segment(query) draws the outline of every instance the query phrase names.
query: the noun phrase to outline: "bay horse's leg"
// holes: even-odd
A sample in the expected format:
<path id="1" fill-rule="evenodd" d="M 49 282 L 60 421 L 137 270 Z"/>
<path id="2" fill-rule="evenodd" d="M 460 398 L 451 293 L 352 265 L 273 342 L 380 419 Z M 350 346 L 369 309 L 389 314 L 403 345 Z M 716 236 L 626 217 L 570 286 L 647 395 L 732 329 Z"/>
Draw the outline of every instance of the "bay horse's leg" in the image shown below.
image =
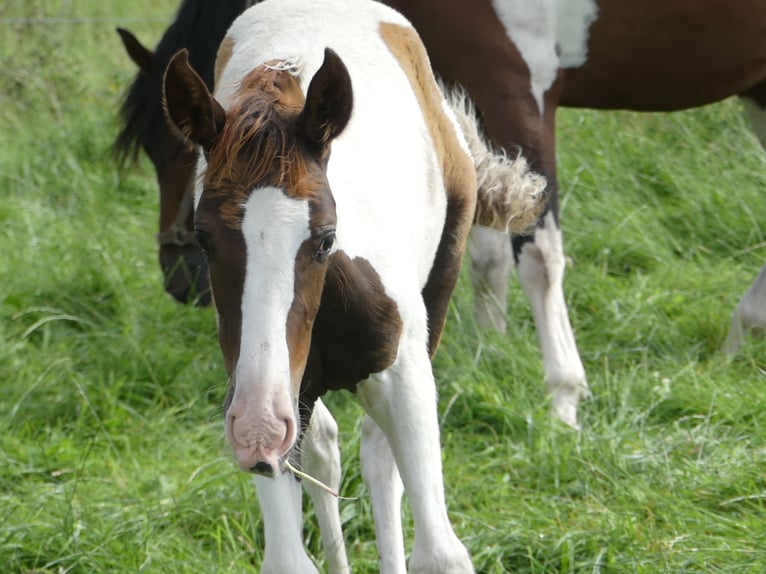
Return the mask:
<path id="1" fill-rule="evenodd" d="M 265 545 L 264 556 L 261 566 L 260 574 L 319 574 L 316 568 L 306 552 L 303 543 L 302 493 L 300 484 L 293 475 L 284 473 L 274 478 L 255 476 L 254 481 L 260 505 L 264 528 Z"/>
<path id="2" fill-rule="evenodd" d="M 381 574 L 406 574 L 406 562 L 401 522 L 401 500 L 404 488 L 388 441 L 381 428 L 367 415 L 363 424 L 360 458 L 362 475 L 371 497 L 374 515 L 376 538 Z"/>
<path id="3" fill-rule="evenodd" d="M 755 281 L 744 295 L 733 315 L 730 330 L 723 346 L 724 351 L 731 353 L 736 351 L 742 344 L 745 337 L 750 334 L 760 334 L 766 326 L 766 266 L 764 266 Z M 744 108 L 750 120 L 751 125 L 762 146 L 766 150 L 766 82 L 757 86 L 741 97 Z"/>
<path id="4" fill-rule="evenodd" d="M 338 492 L 341 480 L 341 468 L 340 451 L 338 445 L 338 426 L 332 415 L 321 400 L 317 400 L 314 406 L 310 423 L 302 442 L 301 457 L 302 470 Z M 311 497 L 319 527 L 329 574 L 350 574 L 340 519 L 338 499 L 330 493 L 308 481 L 304 481 L 303 486 Z"/>
<path id="5" fill-rule="evenodd" d="M 397 359 L 393 366 L 382 373 L 372 376 L 357 387 L 358 399 L 369 415 L 385 433 L 397 464 L 412 512 L 415 530 L 409 569 L 410 574 L 466 574 L 474 572 L 468 553 L 453 531 L 447 513 L 444 490 L 436 399 L 435 383 L 426 346 L 428 338 L 427 326 L 424 320 L 422 326 L 405 325 Z"/>

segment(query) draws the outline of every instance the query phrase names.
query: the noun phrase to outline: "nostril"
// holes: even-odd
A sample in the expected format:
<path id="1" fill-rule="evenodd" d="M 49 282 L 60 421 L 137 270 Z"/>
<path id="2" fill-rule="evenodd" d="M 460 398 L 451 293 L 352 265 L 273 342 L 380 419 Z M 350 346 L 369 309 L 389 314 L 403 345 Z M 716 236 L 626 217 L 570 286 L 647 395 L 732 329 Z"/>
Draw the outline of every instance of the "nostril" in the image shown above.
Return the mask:
<path id="1" fill-rule="evenodd" d="M 271 464 L 263 461 L 258 461 L 250 470 L 252 472 L 269 477 L 274 477 L 275 473 L 274 469 Z"/>

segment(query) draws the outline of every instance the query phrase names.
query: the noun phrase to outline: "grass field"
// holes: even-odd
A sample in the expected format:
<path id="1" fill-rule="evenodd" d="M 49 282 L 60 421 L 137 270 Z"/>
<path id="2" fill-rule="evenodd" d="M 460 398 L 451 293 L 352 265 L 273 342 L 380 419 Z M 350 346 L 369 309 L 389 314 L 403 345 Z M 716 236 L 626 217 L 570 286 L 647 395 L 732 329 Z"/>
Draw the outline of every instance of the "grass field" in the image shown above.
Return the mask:
<path id="1" fill-rule="evenodd" d="M 766 250 L 765 160 L 734 101 L 671 116 L 562 111 L 558 136 L 565 243 L 572 262 L 566 278 L 567 300 L 594 398 L 582 406 L 582 432 L 576 433 L 549 419 L 536 336 L 528 306 L 515 280 L 511 286 L 508 336 L 480 332 L 472 320 L 469 281 L 464 276 L 451 308 L 443 345 L 436 360 L 449 513 L 481 573 L 765 572 L 766 556 L 766 343 L 752 341 L 733 359 L 718 353 L 734 307 L 761 267 Z M 221 407 L 226 388 L 212 310 L 183 308 L 163 293 L 153 237 L 157 215 L 156 187 L 148 161 L 120 174 L 109 155 L 119 98 L 135 71 L 112 28 L 126 25 L 152 45 L 176 9 L 176 0 L 11 0 L 0 3 L 0 487 L 0 573 L 203 572 L 258 572 L 262 542 L 259 513 L 249 478 L 236 470 L 223 434 Z M 347 545 L 355 573 L 377 572 L 370 505 L 358 469 L 360 410 L 347 393 L 327 400 L 340 422 L 344 467 L 343 495 L 360 499 L 341 502 Z M 307 508 L 306 543 L 320 565 L 323 559 L 311 509 Z"/>

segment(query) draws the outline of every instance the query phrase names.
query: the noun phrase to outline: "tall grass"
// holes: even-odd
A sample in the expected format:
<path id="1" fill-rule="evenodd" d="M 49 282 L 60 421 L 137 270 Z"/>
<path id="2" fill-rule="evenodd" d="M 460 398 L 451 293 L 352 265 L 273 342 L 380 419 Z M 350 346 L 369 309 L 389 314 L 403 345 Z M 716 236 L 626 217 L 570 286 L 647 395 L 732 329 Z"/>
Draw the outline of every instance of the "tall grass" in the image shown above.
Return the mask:
<path id="1" fill-rule="evenodd" d="M 446 482 L 452 519 L 481 573 L 763 572 L 766 568 L 766 410 L 764 342 L 752 341 L 733 359 L 718 353 L 732 311 L 764 261 L 766 233 L 760 223 L 766 210 L 764 158 L 734 101 L 671 116 L 562 110 L 558 136 L 564 233 L 570 259 L 565 292 L 594 397 L 582 407 L 583 432 L 574 433 L 549 418 L 536 337 L 527 302 L 513 281 L 508 335 L 481 332 L 471 318 L 471 293 L 465 276 L 451 305 L 447 331 L 435 367 L 439 382 Z M 13 0 L 0 3 L 0 510 L 0 572 L 257 572 L 263 545 L 259 513 L 248 477 L 236 470 L 223 439 L 220 405 L 226 389 L 211 310 L 182 308 L 163 293 L 153 237 L 157 215 L 156 186 L 147 161 L 121 174 L 109 155 L 119 100 L 134 71 L 112 28 L 130 26 L 146 43 L 154 43 L 175 11 L 176 1 Z M 347 544 L 355 572 L 377 572 L 370 506 L 357 468 L 360 413 L 349 394 L 337 394 L 328 400 L 340 422 L 344 467 L 343 494 L 360 500 L 341 502 Z M 307 508 L 306 544 L 321 565 L 322 556 L 311 508 Z"/>

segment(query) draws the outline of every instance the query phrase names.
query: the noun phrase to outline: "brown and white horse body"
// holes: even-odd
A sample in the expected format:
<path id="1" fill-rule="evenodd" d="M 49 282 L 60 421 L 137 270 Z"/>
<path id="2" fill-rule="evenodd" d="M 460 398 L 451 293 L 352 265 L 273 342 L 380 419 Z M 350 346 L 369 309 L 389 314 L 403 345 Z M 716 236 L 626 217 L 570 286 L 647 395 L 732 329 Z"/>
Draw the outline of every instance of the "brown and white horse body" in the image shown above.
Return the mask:
<path id="1" fill-rule="evenodd" d="M 419 30 L 435 69 L 446 80 L 464 85 L 482 114 L 485 128 L 493 143 L 513 153 L 521 152 L 535 169 L 547 178 L 551 202 L 533 238 L 516 238 L 512 244 L 520 281 L 531 303 L 541 345 L 546 379 L 555 411 L 565 422 L 577 426 L 577 402 L 588 394 L 584 370 L 575 343 L 563 293 L 564 254 L 559 226 L 555 156 L 555 113 L 558 106 L 655 111 L 669 111 L 707 104 L 735 94 L 744 97 L 747 111 L 762 142 L 766 139 L 766 41 L 766 7 L 761 0 L 734 2 L 726 0 L 652 0 L 628 2 L 613 0 L 479 0 L 469 3 L 447 0 L 434 12 L 426 1 L 390 0 L 386 3 L 401 10 Z M 470 248 L 479 303 L 476 315 L 488 325 L 504 330 L 508 272 L 512 266 L 511 250 L 505 237 L 478 228 L 472 234 Z M 766 273 L 761 273 L 735 314 L 727 346 L 736 348 L 743 332 L 766 322 Z"/>
<path id="2" fill-rule="evenodd" d="M 409 565 L 411 573 L 473 572 L 470 559 L 449 524 L 444 501 L 435 390 L 430 358 L 438 343 L 476 205 L 476 178 L 469 152 L 435 82 L 418 36 L 403 17 L 380 4 L 353 0 L 266 0 L 243 13 L 232 25 L 219 50 L 214 98 L 181 53 L 172 59 L 164 81 L 167 113 L 183 136 L 201 146 L 195 202 L 195 226 L 206 255 L 219 326 L 219 338 L 232 387 L 226 407 L 226 432 L 240 467 L 256 473 L 256 485 L 263 512 L 266 542 L 263 572 L 314 572 L 301 544 L 300 485 L 282 467 L 307 424 L 315 401 L 327 390 L 352 389 L 371 418 L 365 424 L 366 441 L 375 441 L 380 467 L 392 480 L 378 482 L 374 499 L 383 501 L 375 526 L 381 537 L 382 571 L 403 572 L 404 554 L 390 508 L 398 508 L 400 474 L 414 515 L 415 539 Z"/>

